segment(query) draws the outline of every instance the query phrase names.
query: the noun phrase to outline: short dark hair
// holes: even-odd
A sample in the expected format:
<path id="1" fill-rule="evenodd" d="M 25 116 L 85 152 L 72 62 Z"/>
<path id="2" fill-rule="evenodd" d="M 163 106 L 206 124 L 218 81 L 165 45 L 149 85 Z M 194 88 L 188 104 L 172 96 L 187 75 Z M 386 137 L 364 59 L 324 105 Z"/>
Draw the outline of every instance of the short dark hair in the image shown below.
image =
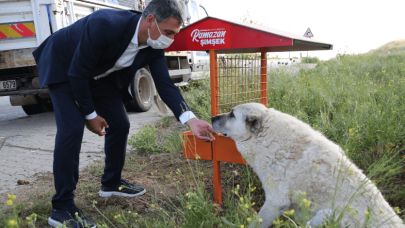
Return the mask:
<path id="1" fill-rule="evenodd" d="M 142 16 L 145 18 L 149 15 L 152 14 L 154 15 L 158 23 L 166 21 L 169 17 L 172 17 L 178 20 L 180 24 L 184 24 L 184 11 L 182 6 L 179 2 L 178 0 L 151 0 L 143 12 Z"/>

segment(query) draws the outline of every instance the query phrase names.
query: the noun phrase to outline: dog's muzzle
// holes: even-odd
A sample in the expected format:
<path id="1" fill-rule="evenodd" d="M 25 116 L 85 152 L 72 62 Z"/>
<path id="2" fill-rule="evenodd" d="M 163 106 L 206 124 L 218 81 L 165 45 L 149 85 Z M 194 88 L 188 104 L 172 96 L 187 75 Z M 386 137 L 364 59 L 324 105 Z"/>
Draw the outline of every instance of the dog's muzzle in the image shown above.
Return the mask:
<path id="1" fill-rule="evenodd" d="M 223 116 L 221 115 L 217 116 L 215 116 L 211 118 L 212 124 L 213 129 L 217 132 L 223 134 L 225 136 L 227 136 L 227 133 L 223 132 L 223 130 L 221 126 L 221 118 L 223 118 Z"/>

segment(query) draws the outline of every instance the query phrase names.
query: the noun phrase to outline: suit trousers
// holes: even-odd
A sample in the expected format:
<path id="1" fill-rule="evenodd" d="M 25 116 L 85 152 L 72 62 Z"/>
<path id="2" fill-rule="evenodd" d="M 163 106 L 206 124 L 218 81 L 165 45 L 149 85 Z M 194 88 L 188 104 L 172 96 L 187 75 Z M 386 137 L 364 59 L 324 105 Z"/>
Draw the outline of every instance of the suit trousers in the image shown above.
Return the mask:
<path id="1" fill-rule="evenodd" d="M 71 91 L 70 82 L 65 83 L 48 84 L 50 94 L 54 108 L 57 130 L 55 141 L 53 169 L 56 193 L 52 198 L 52 205 L 53 209 L 61 209 L 74 206 L 74 192 L 79 176 L 79 156 L 83 137 L 85 122 L 85 118 L 81 113 Z M 117 187 L 121 185 L 121 174 L 125 160 L 126 148 L 130 124 L 120 93 L 113 81 L 113 77 L 106 77 L 97 81 L 91 80 L 90 85 L 93 101 L 97 114 L 105 119 L 109 126 L 106 130 L 105 141 L 105 166 L 104 173 L 101 179 L 102 185 L 108 187 Z"/>

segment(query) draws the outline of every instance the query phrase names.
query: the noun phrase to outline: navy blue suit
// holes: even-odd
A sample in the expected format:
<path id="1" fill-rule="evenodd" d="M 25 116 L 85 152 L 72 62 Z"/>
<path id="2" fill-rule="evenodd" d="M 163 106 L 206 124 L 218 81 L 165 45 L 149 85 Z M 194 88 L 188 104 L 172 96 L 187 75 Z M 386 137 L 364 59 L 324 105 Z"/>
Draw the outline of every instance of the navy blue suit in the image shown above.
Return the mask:
<path id="1" fill-rule="evenodd" d="M 105 10 L 99 10 L 79 20 L 73 24 L 54 33 L 43 42 L 33 53 L 37 65 L 41 88 L 48 85 L 55 112 L 57 131 L 55 142 L 54 161 L 54 173 L 56 193 L 52 200 L 53 208 L 60 209 L 74 205 L 74 193 L 78 179 L 78 166 L 85 121 L 84 117 L 94 111 L 106 120 L 109 126 L 106 130 L 105 143 L 106 165 L 101 182 L 104 186 L 113 187 L 120 185 L 121 172 L 125 161 L 126 146 L 129 129 L 129 121 L 123 103 L 128 96 L 128 87 L 137 70 L 148 65 L 159 94 L 177 118 L 185 111 L 189 109 L 180 92 L 174 85 L 169 75 L 163 50 L 157 50 L 150 47 L 140 50 L 131 66 L 112 73 L 104 78 L 97 80 L 92 79 L 112 68 L 128 46 L 135 33 L 137 24 L 141 17 L 141 12 L 133 11 Z"/>

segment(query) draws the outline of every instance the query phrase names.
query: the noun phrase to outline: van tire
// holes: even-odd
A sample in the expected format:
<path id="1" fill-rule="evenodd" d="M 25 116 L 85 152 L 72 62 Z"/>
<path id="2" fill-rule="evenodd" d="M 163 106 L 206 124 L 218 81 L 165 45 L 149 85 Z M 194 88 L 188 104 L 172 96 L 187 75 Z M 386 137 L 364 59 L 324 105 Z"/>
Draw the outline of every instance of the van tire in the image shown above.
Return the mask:
<path id="1" fill-rule="evenodd" d="M 144 112 L 148 111 L 151 107 L 153 102 L 154 90 L 154 85 L 152 77 L 150 73 L 146 69 L 142 68 L 137 71 L 133 80 L 132 81 L 130 86 L 133 99 L 125 104 L 126 110 L 129 112 L 133 111 L 134 112 Z"/>

